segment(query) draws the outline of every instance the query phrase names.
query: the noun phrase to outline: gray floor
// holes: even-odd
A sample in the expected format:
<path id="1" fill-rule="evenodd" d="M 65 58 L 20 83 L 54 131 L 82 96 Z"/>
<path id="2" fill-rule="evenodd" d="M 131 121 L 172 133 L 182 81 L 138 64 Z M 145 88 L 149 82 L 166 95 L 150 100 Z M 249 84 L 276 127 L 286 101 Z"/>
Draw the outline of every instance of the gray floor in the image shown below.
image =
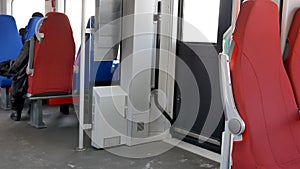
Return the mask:
<path id="1" fill-rule="evenodd" d="M 119 147 L 107 150 L 96 150 L 89 146 L 89 140 L 86 139 L 87 151 L 80 152 L 76 150 L 78 135 L 77 130 L 78 126 L 76 114 L 72 113 L 68 116 L 60 114 L 58 107 L 46 107 L 44 114 L 45 121 L 48 126 L 46 129 L 35 129 L 28 125 L 28 118 L 25 111 L 23 113 L 22 121 L 16 122 L 9 119 L 9 111 L 0 110 L 0 169 L 130 169 L 187 169 L 203 169 L 210 168 L 212 169 L 219 168 L 219 164 L 178 148 L 175 147 L 171 148 L 170 145 L 162 142 L 153 143 L 137 148 L 140 153 L 146 153 L 142 148 L 149 146 L 153 154 L 156 149 L 166 148 L 170 147 L 170 150 L 159 155 L 145 158 L 128 158 L 119 156 L 110 152 L 122 152 L 126 154 L 128 147 Z M 131 153 L 130 149 L 127 153 Z M 146 154 L 151 156 L 151 153 Z"/>

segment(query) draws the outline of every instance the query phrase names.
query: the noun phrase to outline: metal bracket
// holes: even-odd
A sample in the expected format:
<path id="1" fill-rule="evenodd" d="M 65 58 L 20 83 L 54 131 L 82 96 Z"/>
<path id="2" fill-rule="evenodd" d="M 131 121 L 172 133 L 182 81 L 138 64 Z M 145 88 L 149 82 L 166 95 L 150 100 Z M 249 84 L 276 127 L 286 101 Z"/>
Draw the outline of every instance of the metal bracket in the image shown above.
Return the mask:
<path id="1" fill-rule="evenodd" d="M 44 33 L 40 33 L 39 30 L 39 26 L 42 21 L 48 18 L 47 16 L 42 18 L 37 22 L 35 29 L 35 33 L 36 37 L 39 42 L 40 44 L 44 38 Z"/>
<path id="2" fill-rule="evenodd" d="M 156 22 L 160 20 L 161 20 L 161 15 L 159 14 L 154 14 L 153 20 Z"/>
<path id="3" fill-rule="evenodd" d="M 88 130 L 92 129 L 92 124 L 83 124 L 82 129 L 84 130 Z"/>
<path id="4" fill-rule="evenodd" d="M 26 71 L 27 74 L 33 76 L 34 72 L 33 65 L 34 52 L 35 46 L 35 39 L 33 36 L 31 39 L 30 37 L 30 41 L 29 54 L 28 65 Z"/>
<path id="5" fill-rule="evenodd" d="M 47 127 L 45 123 L 43 121 L 42 104 L 42 100 L 33 100 L 32 99 L 31 104 L 30 120 L 29 124 L 34 127 L 39 129 L 44 128 L 46 128 Z"/>
<path id="6" fill-rule="evenodd" d="M 9 89 L 7 88 L 1 88 L 0 91 L 0 107 L 5 110 L 9 110 L 10 108 L 10 104 L 9 97 L 10 99 Z"/>

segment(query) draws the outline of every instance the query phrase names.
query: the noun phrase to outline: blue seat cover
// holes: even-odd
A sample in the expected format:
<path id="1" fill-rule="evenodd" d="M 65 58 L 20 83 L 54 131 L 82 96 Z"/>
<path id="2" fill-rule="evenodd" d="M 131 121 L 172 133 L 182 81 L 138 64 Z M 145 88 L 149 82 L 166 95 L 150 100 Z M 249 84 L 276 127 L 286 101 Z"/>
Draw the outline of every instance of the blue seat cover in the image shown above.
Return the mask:
<path id="1" fill-rule="evenodd" d="M 16 59 L 22 47 L 22 43 L 18 32 L 15 20 L 12 16 L 6 15 L 0 15 L 0 62 L 6 61 L 10 59 Z"/>
<path id="2" fill-rule="evenodd" d="M 35 29 L 37 22 L 43 17 L 32 17 L 29 21 L 27 26 L 26 26 L 24 34 L 22 38 L 22 41 L 23 43 L 28 40 L 32 37 L 33 37 L 35 33 Z M 41 24 L 42 23 L 40 23 L 39 28 Z"/>
<path id="3" fill-rule="evenodd" d="M 6 61 L 10 59 L 16 59 L 19 54 L 22 47 L 22 43 L 18 32 L 15 20 L 12 16 L 6 15 L 0 15 L 0 62 Z M 0 76 L 0 87 L 9 87 L 11 84 L 11 79 L 5 78 L 7 77 Z"/>
<path id="4" fill-rule="evenodd" d="M 1 88 L 5 88 L 10 87 L 12 83 L 12 79 L 11 78 L 3 77 L 5 76 L 0 76 L 0 86 Z"/>
<path id="5" fill-rule="evenodd" d="M 94 61 L 94 50 L 90 50 L 94 48 L 93 40 L 94 42 L 94 36 L 90 34 L 86 34 L 85 54 L 85 59 L 86 57 L 85 64 L 85 88 L 88 88 L 89 84 L 89 82 L 94 82 L 92 83 L 99 82 L 103 82 L 118 81 L 119 77 L 118 75 L 114 77 L 114 72 L 118 67 L 118 63 L 113 63 L 113 61 Z M 89 20 L 87 26 L 85 27 L 90 28 L 94 28 L 94 22 L 95 18 L 93 15 Z M 77 73 L 75 79 L 76 77 L 74 89 L 79 89 L 79 84 L 80 82 L 79 77 L 79 73 Z M 79 56 L 76 57 L 80 57 L 80 54 Z"/>

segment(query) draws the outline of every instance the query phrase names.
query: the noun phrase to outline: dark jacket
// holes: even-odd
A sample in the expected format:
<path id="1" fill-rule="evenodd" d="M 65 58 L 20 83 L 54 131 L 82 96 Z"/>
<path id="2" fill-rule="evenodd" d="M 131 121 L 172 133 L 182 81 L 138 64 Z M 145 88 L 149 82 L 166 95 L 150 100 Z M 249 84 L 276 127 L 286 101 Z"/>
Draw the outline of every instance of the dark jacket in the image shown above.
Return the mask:
<path id="1" fill-rule="evenodd" d="M 29 52 L 30 45 L 30 41 L 26 41 L 23 46 L 17 58 L 12 65 L 11 65 L 9 70 L 8 73 L 12 75 L 22 74 L 25 73 L 26 75 L 26 68 L 28 64 Z"/>
<path id="2" fill-rule="evenodd" d="M 24 95 L 27 91 L 28 86 L 27 82 L 28 82 L 26 70 L 28 63 L 29 55 L 30 41 L 26 41 L 24 44 L 22 49 L 19 55 L 15 61 L 11 66 L 8 72 L 9 72 L 9 74 L 13 75 L 12 86 L 12 90 L 11 92 L 12 96 L 17 95 Z"/>
<path id="3" fill-rule="evenodd" d="M 0 75 L 8 77 L 14 77 L 14 76 L 23 74 L 25 72 L 26 74 L 26 68 L 28 64 L 29 53 L 30 41 L 26 41 L 23 46 L 16 60 L 8 60 L 0 63 Z"/>
<path id="4" fill-rule="evenodd" d="M 11 66 L 14 62 L 14 60 L 7 60 L 9 61 L 4 61 L 0 63 L 0 74 L 1 76 L 5 76 L 9 78 L 12 76 L 12 75 L 8 73 Z"/>

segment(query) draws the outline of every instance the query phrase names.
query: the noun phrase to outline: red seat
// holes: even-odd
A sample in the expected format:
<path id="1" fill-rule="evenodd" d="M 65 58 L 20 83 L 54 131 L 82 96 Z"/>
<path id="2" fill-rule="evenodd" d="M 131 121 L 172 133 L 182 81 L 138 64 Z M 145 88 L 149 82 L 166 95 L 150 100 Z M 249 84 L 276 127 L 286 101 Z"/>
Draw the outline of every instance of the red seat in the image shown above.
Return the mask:
<path id="1" fill-rule="evenodd" d="M 299 48 L 300 42 L 300 32 L 299 34 L 300 26 L 300 9 L 298 9 L 294 16 L 294 17 L 289 33 L 288 37 L 288 41 L 290 48 L 288 56 L 285 61 L 286 70 L 289 76 L 291 83 L 292 84 L 296 100 L 298 107 L 300 107 L 300 46 Z"/>
<path id="2" fill-rule="evenodd" d="M 46 15 L 47 19 L 44 20 L 39 32 L 44 34 L 44 39 L 40 42 L 37 40 L 35 44 L 35 49 L 34 53 L 33 66 L 34 71 L 33 75 L 28 75 L 28 93 L 34 95 L 38 94 L 51 93 L 71 93 L 72 89 L 72 81 L 73 67 L 75 52 L 75 45 L 72 31 L 68 17 L 64 14 L 55 12 L 51 12 Z"/>
<path id="3" fill-rule="evenodd" d="M 288 169 L 293 169 L 300 168 L 300 127 L 298 111 L 294 98 L 292 88 L 285 70 L 281 56 L 280 43 L 279 18 L 277 5 L 270 0 L 249 0 L 244 2 L 239 15 L 233 37 L 235 44 L 232 59 L 230 63 L 233 92 L 237 108 L 246 125 L 245 131 L 243 134 L 243 140 L 239 142 L 234 142 L 232 156 L 233 168 L 238 169 L 252 169 L 256 168 L 271 169 L 277 169 L 281 168 Z"/>

